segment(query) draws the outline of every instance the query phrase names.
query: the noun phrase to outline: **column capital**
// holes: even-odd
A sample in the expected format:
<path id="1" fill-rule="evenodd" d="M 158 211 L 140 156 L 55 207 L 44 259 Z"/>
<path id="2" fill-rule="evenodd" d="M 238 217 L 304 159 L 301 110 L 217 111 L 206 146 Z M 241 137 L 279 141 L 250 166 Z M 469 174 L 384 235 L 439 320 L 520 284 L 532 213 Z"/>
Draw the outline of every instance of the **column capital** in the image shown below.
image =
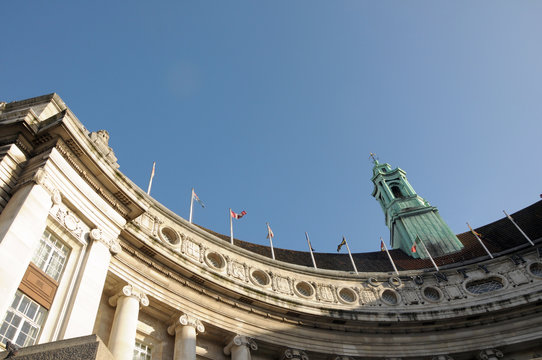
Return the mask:
<path id="1" fill-rule="evenodd" d="M 254 351 L 258 350 L 258 347 L 255 341 L 251 338 L 247 336 L 241 335 L 235 335 L 233 339 L 224 347 L 223 351 L 225 355 L 230 355 L 232 347 L 237 346 L 244 346 Z"/>
<path id="2" fill-rule="evenodd" d="M 479 353 L 478 358 L 481 360 L 496 360 L 499 358 L 503 358 L 504 355 L 500 350 L 492 348 L 493 349 L 487 349 L 483 350 Z"/>
<path id="3" fill-rule="evenodd" d="M 138 300 L 139 304 L 143 306 L 149 306 L 149 301 L 147 295 L 143 291 L 143 290 L 136 287 L 132 285 L 127 285 L 122 288 L 120 292 L 110 297 L 108 301 L 111 306 L 116 306 L 119 298 L 122 297 L 132 297 Z"/>
<path id="4" fill-rule="evenodd" d="M 112 255 L 116 255 L 122 251 L 119 240 L 117 239 L 106 239 L 104 235 L 102 230 L 98 228 L 94 228 L 96 229 L 92 229 L 89 233 L 89 237 L 92 241 L 96 241 L 101 243 L 107 247 L 111 253 Z"/>
<path id="5" fill-rule="evenodd" d="M 284 351 L 281 357 L 281 360 L 309 360 L 309 358 L 305 351 L 304 350 L 289 348 L 285 350 Z"/>
<path id="6" fill-rule="evenodd" d="M 190 326 L 194 327 L 197 331 L 198 333 L 202 333 L 205 332 L 205 328 L 203 324 L 199 319 L 194 316 L 187 314 L 183 314 L 179 316 L 179 318 L 175 320 L 173 324 L 169 326 L 167 330 L 170 335 L 174 335 L 175 334 L 175 330 L 177 327 L 184 326 Z"/>

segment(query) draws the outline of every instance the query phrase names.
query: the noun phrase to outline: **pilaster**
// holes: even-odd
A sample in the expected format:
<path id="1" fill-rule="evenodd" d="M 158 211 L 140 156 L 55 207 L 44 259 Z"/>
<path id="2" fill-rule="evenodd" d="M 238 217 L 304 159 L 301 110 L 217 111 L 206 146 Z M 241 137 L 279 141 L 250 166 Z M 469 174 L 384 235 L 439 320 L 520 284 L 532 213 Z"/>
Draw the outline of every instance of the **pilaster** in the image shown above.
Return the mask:
<path id="1" fill-rule="evenodd" d="M 4 316 L 8 308 L 38 245 L 39 240 L 45 229 L 48 212 L 52 205 L 51 193 L 39 183 L 43 176 L 40 172 L 40 176 L 36 175 L 24 185 L 20 186 L 6 205 L 0 215 L 0 295 L 0 316 Z"/>
<path id="2" fill-rule="evenodd" d="M 64 332 L 62 338 L 70 338 L 88 335 L 92 334 L 93 328 L 105 282 L 110 261 L 112 255 L 115 255 L 121 251 L 120 245 L 118 240 L 109 238 L 99 229 L 90 230 L 89 237 L 89 244 L 85 256 L 84 264 L 80 271 L 78 282 L 76 286 L 75 297 L 66 317 L 66 323 Z"/>

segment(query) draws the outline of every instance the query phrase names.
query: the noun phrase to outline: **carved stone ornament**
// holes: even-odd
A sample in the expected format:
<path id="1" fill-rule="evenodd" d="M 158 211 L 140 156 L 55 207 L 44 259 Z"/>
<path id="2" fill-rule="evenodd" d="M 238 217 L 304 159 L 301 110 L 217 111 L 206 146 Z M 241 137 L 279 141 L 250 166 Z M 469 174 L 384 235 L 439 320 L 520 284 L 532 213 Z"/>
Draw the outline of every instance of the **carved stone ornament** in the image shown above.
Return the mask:
<path id="1" fill-rule="evenodd" d="M 61 204 L 62 200 L 62 196 L 59 190 L 58 189 L 54 189 L 56 190 L 53 190 L 52 199 L 52 201 L 54 205 L 58 205 Z"/>
<path id="2" fill-rule="evenodd" d="M 298 349 L 287 348 L 284 352 L 281 357 L 281 360 L 287 360 L 285 359 L 292 360 L 309 360 L 309 358 L 305 351 Z"/>
<path id="3" fill-rule="evenodd" d="M 143 290 L 131 285 L 127 285 L 122 288 L 121 292 L 109 298 L 109 304 L 112 306 L 116 306 L 119 298 L 122 296 L 127 297 L 132 297 L 138 300 L 142 306 L 149 306 L 149 300 L 147 296 L 143 291 Z"/>
<path id="4" fill-rule="evenodd" d="M 437 355 L 439 356 L 435 356 L 431 359 L 434 360 L 454 360 L 453 357 L 452 357 L 448 355 Z"/>
<path id="5" fill-rule="evenodd" d="M 504 355 L 500 350 L 496 349 L 485 349 L 480 352 L 478 356 L 480 360 L 496 360 L 500 358 L 503 358 Z"/>
<path id="6" fill-rule="evenodd" d="M 231 348 L 234 346 L 245 346 L 251 350 L 254 351 L 258 350 L 258 347 L 255 341 L 251 338 L 247 336 L 241 335 L 236 335 L 224 348 L 223 350 L 225 355 L 230 355 L 231 353 Z"/>
<path id="7" fill-rule="evenodd" d="M 94 229 L 93 229 L 89 232 L 89 236 L 92 241 L 98 241 L 108 247 L 112 255 L 116 255 L 122 251 L 122 249 L 118 240 L 119 239 L 105 239 L 101 230 L 97 228 Z"/>
<path id="8" fill-rule="evenodd" d="M 179 326 L 191 326 L 195 328 L 198 333 L 202 333 L 205 332 L 205 328 L 202 322 L 197 318 L 191 315 L 186 314 L 182 314 L 171 326 L 169 326 L 167 330 L 170 335 L 174 335 L 175 333 L 175 328 Z"/>
<path id="9" fill-rule="evenodd" d="M 333 357 L 332 356 L 331 360 L 353 360 L 353 358 L 348 356 L 342 355 L 338 355 Z"/>

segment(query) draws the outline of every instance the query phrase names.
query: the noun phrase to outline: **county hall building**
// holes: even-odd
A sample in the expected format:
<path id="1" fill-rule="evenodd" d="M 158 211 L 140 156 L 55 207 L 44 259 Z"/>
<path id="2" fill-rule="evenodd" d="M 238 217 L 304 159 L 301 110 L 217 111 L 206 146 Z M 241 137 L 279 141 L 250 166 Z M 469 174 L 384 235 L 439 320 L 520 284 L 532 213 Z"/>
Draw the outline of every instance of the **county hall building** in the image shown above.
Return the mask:
<path id="1" fill-rule="evenodd" d="M 56 93 L 0 105 L 0 325 L 1 358 L 27 359 L 280 360 L 449 360 L 542 359 L 542 201 L 538 201 L 524 209 L 466 233 L 454 234 L 433 206 L 414 191 L 403 170 L 375 161 L 371 177 L 374 198 L 381 205 L 390 233 L 390 252 L 353 253 L 314 253 L 315 268 L 310 253 L 274 248 L 274 260 L 268 247 L 238 240 L 196 225 L 167 209 L 121 173 L 106 131 L 89 132 Z"/>

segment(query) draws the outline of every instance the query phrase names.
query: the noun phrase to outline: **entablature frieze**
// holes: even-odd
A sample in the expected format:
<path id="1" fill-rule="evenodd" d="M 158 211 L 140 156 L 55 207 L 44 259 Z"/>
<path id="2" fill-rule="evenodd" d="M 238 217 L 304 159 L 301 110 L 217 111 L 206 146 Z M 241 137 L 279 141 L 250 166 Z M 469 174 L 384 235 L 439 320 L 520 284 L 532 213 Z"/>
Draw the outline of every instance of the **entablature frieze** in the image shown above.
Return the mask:
<path id="1" fill-rule="evenodd" d="M 333 272 L 337 277 L 331 276 L 330 271 L 297 271 L 298 266 L 292 265 L 289 271 L 287 264 L 279 263 L 274 267 L 271 260 L 258 261 L 260 256 L 244 256 L 230 249 L 230 245 L 221 240 L 210 241 L 199 231 L 189 232 L 190 228 L 181 226 L 166 218 L 150 213 L 136 219 L 137 226 L 128 224 L 127 229 L 133 236 L 155 252 L 152 259 L 147 258 L 145 262 L 174 278 L 175 268 L 165 267 L 159 263 L 176 264 L 183 274 L 187 271 L 194 273 L 194 287 L 202 287 L 203 282 L 238 292 L 240 296 L 253 302 L 261 302 L 261 296 L 253 297 L 247 286 L 258 294 L 267 294 L 265 300 L 271 307 L 279 305 L 285 300 L 295 305 L 297 313 L 319 313 L 322 306 L 347 312 L 370 311 L 378 313 L 393 312 L 416 312 L 419 317 L 434 320 L 459 316 L 454 307 L 461 308 L 468 315 L 478 306 L 494 302 L 494 295 L 498 293 L 500 297 L 517 298 L 519 304 L 524 302 L 518 295 L 518 289 L 536 286 L 542 288 L 542 278 L 528 270 L 529 263 L 539 263 L 537 253 L 532 251 L 523 255 L 529 261 L 515 263 L 505 257 L 456 269 L 442 270 L 438 276 L 431 272 L 402 272 L 398 275 L 378 273 L 361 273 L 357 276 Z M 153 235 L 154 229 L 167 232 L 167 236 Z M 130 253 L 141 259 L 146 258 L 134 249 Z M 191 283 L 190 277 L 181 277 L 184 283 Z M 438 317 L 427 315 L 439 311 Z"/>

